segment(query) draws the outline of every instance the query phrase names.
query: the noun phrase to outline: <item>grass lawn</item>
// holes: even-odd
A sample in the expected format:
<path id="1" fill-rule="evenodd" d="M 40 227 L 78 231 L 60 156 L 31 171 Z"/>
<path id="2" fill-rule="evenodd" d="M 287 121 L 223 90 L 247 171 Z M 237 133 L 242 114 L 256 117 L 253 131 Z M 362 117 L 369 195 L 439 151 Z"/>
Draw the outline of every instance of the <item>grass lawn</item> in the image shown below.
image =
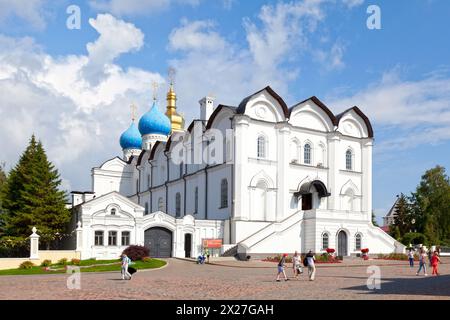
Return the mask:
<path id="1" fill-rule="evenodd" d="M 120 261 L 116 259 L 112 260 L 100 260 L 91 259 L 87 260 L 83 260 L 79 263 L 82 268 L 79 270 L 82 272 L 99 272 L 116 271 L 120 271 L 121 269 Z M 55 264 L 50 267 L 53 268 L 57 268 L 60 270 L 50 271 L 45 271 L 41 266 L 35 266 L 29 269 L 14 269 L 0 270 L 0 275 L 21 275 L 44 274 L 56 274 L 67 273 L 63 266 Z M 136 269 L 148 269 L 159 268 L 165 265 L 167 262 L 160 260 L 156 259 L 152 259 L 148 262 L 136 261 L 130 266 Z M 88 267 L 92 265 L 96 266 Z"/>

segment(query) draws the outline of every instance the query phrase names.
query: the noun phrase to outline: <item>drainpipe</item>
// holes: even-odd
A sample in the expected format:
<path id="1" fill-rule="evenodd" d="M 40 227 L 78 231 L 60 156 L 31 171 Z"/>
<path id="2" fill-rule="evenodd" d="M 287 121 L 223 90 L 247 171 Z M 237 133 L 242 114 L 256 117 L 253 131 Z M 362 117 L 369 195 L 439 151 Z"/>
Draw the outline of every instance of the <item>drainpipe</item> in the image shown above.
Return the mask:
<path id="1" fill-rule="evenodd" d="M 231 166 L 231 201 L 231 209 L 229 221 L 229 244 L 233 243 L 232 242 L 232 226 L 231 221 L 233 217 L 234 219 L 234 200 L 235 202 L 234 195 L 234 191 L 235 171 L 235 163 L 234 165 L 235 159 L 235 150 L 234 135 L 233 118 L 230 118 L 230 125 L 233 132 L 232 141 L 229 142 L 232 143 L 233 151 L 233 156 L 231 160 L 232 161 Z"/>

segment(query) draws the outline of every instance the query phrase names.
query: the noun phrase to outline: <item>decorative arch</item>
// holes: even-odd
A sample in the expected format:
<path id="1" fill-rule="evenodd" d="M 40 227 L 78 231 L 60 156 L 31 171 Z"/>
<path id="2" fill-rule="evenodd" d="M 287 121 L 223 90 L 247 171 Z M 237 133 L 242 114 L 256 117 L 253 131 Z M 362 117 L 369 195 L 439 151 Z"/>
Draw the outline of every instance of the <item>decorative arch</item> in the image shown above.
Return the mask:
<path id="1" fill-rule="evenodd" d="M 269 106 L 272 112 L 275 112 L 277 122 L 283 121 L 289 117 L 289 110 L 286 104 L 282 98 L 269 86 L 243 99 L 236 110 L 237 114 L 246 114 L 248 110 L 257 105 L 271 100 L 272 97 L 273 101 Z M 266 103 L 266 107 L 268 106 Z"/>
<path id="2" fill-rule="evenodd" d="M 355 107 L 349 109 L 340 114 L 336 117 L 338 122 L 337 121 L 338 130 L 340 133 L 351 135 L 351 130 L 345 128 L 345 121 L 352 125 L 356 127 L 360 132 L 358 133 L 360 134 L 359 138 L 367 137 L 372 138 L 374 137 L 373 130 L 372 126 L 368 118 L 359 108 L 355 106 Z"/>
<path id="3" fill-rule="evenodd" d="M 359 189 L 354 182 L 350 179 L 341 187 L 340 193 L 341 195 L 345 195 L 349 189 L 352 189 L 353 191 L 355 196 L 360 196 L 360 193 Z"/>
<path id="4" fill-rule="evenodd" d="M 314 187 L 318 193 L 319 198 L 327 197 L 331 196 L 331 193 L 329 193 L 325 185 L 322 181 L 318 180 L 313 180 L 315 181 L 304 183 L 302 184 L 300 188 L 294 195 L 298 196 L 311 193 L 312 187 Z"/>
<path id="5" fill-rule="evenodd" d="M 263 170 L 262 170 L 253 176 L 250 182 L 250 187 L 257 187 L 258 183 L 260 183 L 260 181 L 265 181 L 266 184 L 268 189 L 273 189 L 274 187 L 274 183 L 273 181 L 267 173 Z"/>
<path id="6" fill-rule="evenodd" d="M 295 161 L 299 163 L 300 163 L 301 159 L 301 142 L 296 137 L 290 140 L 290 155 L 291 161 Z"/>

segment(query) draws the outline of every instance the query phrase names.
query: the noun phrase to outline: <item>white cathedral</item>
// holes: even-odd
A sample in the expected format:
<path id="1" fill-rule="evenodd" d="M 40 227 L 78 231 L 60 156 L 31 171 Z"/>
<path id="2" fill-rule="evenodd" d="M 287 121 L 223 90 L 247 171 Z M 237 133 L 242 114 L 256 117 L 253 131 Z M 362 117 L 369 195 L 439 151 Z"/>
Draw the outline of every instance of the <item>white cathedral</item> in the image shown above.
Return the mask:
<path id="1" fill-rule="evenodd" d="M 342 256 L 356 255 L 363 248 L 369 248 L 370 253 L 403 252 L 405 247 L 372 223 L 372 164 L 373 130 L 368 118 L 356 106 L 336 116 L 318 98 L 312 97 L 289 108 L 280 96 L 268 87 L 245 98 L 238 106 L 214 105 L 214 99 L 209 97 L 200 100 L 199 116 L 185 131 L 183 118 L 176 111 L 176 95 L 171 84 L 167 97 L 167 112 L 161 113 L 155 100 L 151 109 L 140 118 L 138 125 L 134 123 L 119 137 L 124 157 L 116 157 L 92 169 L 92 192 L 72 192 L 72 230 L 77 229 L 76 247 L 81 253 L 82 259 L 93 258 L 101 259 L 118 257 L 128 245 L 135 244 L 149 247 L 151 257 L 196 257 L 203 249 L 203 239 L 215 239 L 221 246 L 216 253 L 225 256 L 256 257 L 279 253 L 307 252 L 311 250 L 319 254 L 332 247 Z"/>

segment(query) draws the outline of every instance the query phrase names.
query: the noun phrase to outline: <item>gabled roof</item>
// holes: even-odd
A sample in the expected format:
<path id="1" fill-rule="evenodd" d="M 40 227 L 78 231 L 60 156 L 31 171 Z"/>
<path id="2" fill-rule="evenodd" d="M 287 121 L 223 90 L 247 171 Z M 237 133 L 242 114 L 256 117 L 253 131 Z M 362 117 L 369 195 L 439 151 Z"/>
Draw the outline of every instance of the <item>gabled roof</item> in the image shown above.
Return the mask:
<path id="1" fill-rule="evenodd" d="M 224 105 L 220 104 L 214 111 L 209 118 L 209 119 L 206 126 L 206 130 L 208 130 L 211 128 L 214 121 L 216 117 L 220 114 L 221 110 L 225 109 L 229 109 L 234 113 L 238 112 L 236 107 Z"/>
<path id="2" fill-rule="evenodd" d="M 116 191 L 113 191 L 106 194 L 102 195 L 98 197 L 94 197 L 94 198 L 90 200 L 80 204 L 75 207 L 86 205 L 84 204 L 91 204 L 98 201 L 103 200 L 103 199 L 108 197 L 115 196 L 119 198 L 121 200 L 136 208 L 144 209 L 143 207 L 136 203 L 132 201 L 128 198 L 125 196 L 124 196 Z"/>
<path id="3" fill-rule="evenodd" d="M 289 109 L 289 119 L 291 115 L 291 114 L 295 108 L 304 103 L 308 101 L 311 101 L 324 111 L 329 117 L 333 125 L 337 126 L 338 125 L 338 121 L 334 114 L 331 111 L 324 103 L 315 96 L 313 96 L 303 101 L 298 103 Z"/>
<path id="4" fill-rule="evenodd" d="M 397 198 L 392 207 L 386 215 L 386 217 L 392 217 L 396 215 L 396 207 L 399 200 L 399 198 Z"/>
<path id="5" fill-rule="evenodd" d="M 356 106 L 353 107 L 341 113 L 336 116 L 337 121 L 337 125 L 338 125 L 342 117 L 347 113 L 353 110 L 356 113 L 362 118 L 365 123 L 368 130 L 368 136 L 369 138 L 373 138 L 374 136 L 373 129 L 371 124 L 367 116 Z"/>
<path id="6" fill-rule="evenodd" d="M 281 106 L 282 107 L 285 118 L 289 118 L 289 110 L 286 104 L 282 98 L 269 86 L 268 86 L 263 89 L 243 99 L 236 110 L 237 114 L 244 114 L 245 112 L 246 106 L 250 99 L 264 91 L 267 91 Z"/>

